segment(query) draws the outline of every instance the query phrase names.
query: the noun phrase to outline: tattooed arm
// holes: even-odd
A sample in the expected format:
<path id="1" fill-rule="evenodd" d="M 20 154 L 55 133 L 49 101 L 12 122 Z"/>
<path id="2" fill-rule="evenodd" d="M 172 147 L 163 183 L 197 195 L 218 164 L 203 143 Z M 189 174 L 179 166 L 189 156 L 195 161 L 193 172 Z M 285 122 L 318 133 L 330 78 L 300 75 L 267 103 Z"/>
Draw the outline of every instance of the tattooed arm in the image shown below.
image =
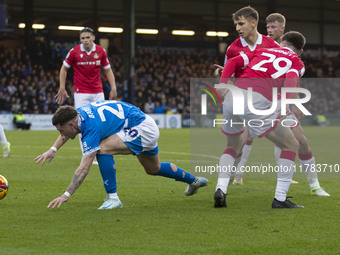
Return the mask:
<path id="1" fill-rule="evenodd" d="M 96 151 L 85 155 L 83 155 L 81 162 L 79 166 L 76 170 L 73 176 L 72 180 L 65 193 L 59 197 L 53 200 L 48 204 L 48 208 L 52 207 L 53 209 L 56 206 L 60 207 L 62 203 L 68 201 L 69 197 L 75 192 L 82 183 L 89 172 L 90 171 L 90 167 L 95 157 L 97 152 Z"/>

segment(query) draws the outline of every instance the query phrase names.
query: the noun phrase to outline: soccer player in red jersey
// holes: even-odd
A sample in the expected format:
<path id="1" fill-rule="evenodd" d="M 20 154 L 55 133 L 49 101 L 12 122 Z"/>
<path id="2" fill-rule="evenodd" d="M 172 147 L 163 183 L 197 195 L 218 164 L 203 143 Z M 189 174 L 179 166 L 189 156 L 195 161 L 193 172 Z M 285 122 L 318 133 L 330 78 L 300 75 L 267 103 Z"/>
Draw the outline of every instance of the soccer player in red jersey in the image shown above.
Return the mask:
<path id="1" fill-rule="evenodd" d="M 237 31 L 240 37 L 233 42 L 228 48 L 226 52 L 225 60 L 224 64 L 226 64 L 228 60 L 234 57 L 244 54 L 248 52 L 252 52 L 256 49 L 265 48 L 275 48 L 280 46 L 272 39 L 259 33 L 257 27 L 259 18 L 259 14 L 253 7 L 248 6 L 243 8 L 242 8 L 233 14 L 233 20 Z M 243 133 L 243 140 L 246 141 L 243 147 L 241 155 L 238 155 L 235 165 L 237 166 L 239 165 L 238 169 L 245 165 L 249 156 L 251 150 L 251 146 L 253 139 L 248 137 L 248 132 Z M 233 183 L 236 184 L 243 184 L 242 173 L 239 169 L 238 171 L 239 175 L 235 179 Z M 239 78 L 244 71 L 244 67 L 239 68 L 241 69 L 235 71 L 234 78 Z M 223 67 L 218 65 L 214 65 L 218 68 L 214 71 L 216 75 L 223 70 Z"/>
<path id="2" fill-rule="evenodd" d="M 268 36 L 274 40 L 278 43 L 281 43 L 283 34 L 284 34 L 285 26 L 286 21 L 284 16 L 278 13 L 273 13 L 266 17 L 267 27 L 266 25 Z M 245 165 L 247 161 L 251 151 L 252 146 L 253 138 L 249 137 L 248 138 L 242 150 L 242 154 L 239 159 L 239 161 L 237 164 L 237 169 L 235 174 L 235 178 L 233 182 L 233 184 L 238 184 L 242 185 L 243 183 L 243 173 L 241 170 Z M 279 151 L 277 147 L 275 147 L 275 155 L 280 155 Z M 292 180 L 292 183 L 296 184 L 299 183 L 293 180 Z"/>
<path id="3" fill-rule="evenodd" d="M 257 32 L 257 27 L 259 16 L 256 10 L 249 6 L 250 7 L 245 7 L 233 14 L 233 18 L 236 30 L 240 37 L 233 42 L 228 48 L 226 52 L 225 63 L 231 58 L 238 56 L 245 53 L 254 51 L 255 49 L 264 48 L 271 48 L 278 47 L 278 44 L 272 39 Z M 244 69 L 242 67 L 240 70 L 236 70 L 235 75 L 236 78 L 240 77 Z"/>
<path id="4" fill-rule="evenodd" d="M 242 66 L 246 67 L 242 74 L 235 84 L 243 94 L 245 114 L 241 115 L 237 115 L 233 113 L 233 93 L 227 93 L 223 108 L 224 119 L 228 121 L 227 123 L 222 125 L 222 130 L 228 137 L 227 148 L 221 157 L 219 165 L 226 167 L 227 171 L 220 171 L 214 197 L 215 203 L 214 207 L 227 207 L 226 200 L 227 187 L 228 187 L 231 174 L 230 170 L 234 164 L 236 157 L 241 150 L 242 146 L 242 139 L 241 135 L 244 131 L 246 127 L 239 124 L 242 121 L 246 121 L 248 128 L 253 135 L 261 137 L 265 136 L 279 147 L 281 151 L 278 168 L 277 185 L 274 199 L 272 203 L 272 208 L 301 208 L 287 199 L 287 194 L 294 172 L 293 170 L 296 154 L 298 150 L 298 143 L 289 127 L 284 126 L 280 121 L 269 121 L 277 118 L 277 111 L 263 115 L 253 114 L 248 105 L 248 87 L 253 89 L 252 96 L 253 104 L 257 110 L 266 110 L 272 107 L 273 102 L 273 88 L 279 88 L 279 92 L 282 87 L 294 87 L 298 86 L 299 73 L 304 67 L 303 63 L 298 57 L 305 43 L 305 39 L 303 35 L 297 32 L 290 32 L 284 35 L 281 46 L 285 48 L 264 49 L 260 49 L 254 52 L 250 52 L 234 58 L 230 59 L 225 66 L 221 78 L 221 82 L 227 82 L 235 71 Z M 250 126 L 248 121 L 254 119 L 262 120 L 265 123 L 259 127 Z M 292 111 L 298 116 L 302 116 L 302 112 L 298 108 L 293 106 Z M 297 93 L 293 93 L 293 98 L 298 98 Z M 262 78 L 257 80 L 249 80 L 249 78 Z M 231 122 L 238 123 L 237 125 L 232 125 Z"/>
<path id="5" fill-rule="evenodd" d="M 278 13 L 272 13 L 266 17 L 266 26 L 267 32 L 269 37 L 276 41 L 277 43 L 281 43 L 283 34 L 284 34 L 286 21 L 285 17 L 282 14 Z"/>
<path id="6" fill-rule="evenodd" d="M 105 99 L 103 91 L 102 84 L 100 77 L 100 72 L 102 67 L 111 87 L 110 96 L 110 100 L 116 99 L 117 93 L 116 91 L 115 80 L 105 49 L 94 43 L 95 38 L 94 31 L 90 28 L 86 27 L 80 31 L 80 38 L 81 44 L 71 49 L 67 55 L 60 70 L 60 87 L 56 97 L 59 104 L 63 103 L 65 97 L 69 97 L 65 88 L 67 72 L 72 65 L 74 69 L 74 91 L 75 107 L 77 108 L 91 102 L 101 101 Z"/>
<path id="7" fill-rule="evenodd" d="M 259 33 L 257 29 L 258 22 L 259 18 L 258 12 L 252 7 L 250 6 L 242 8 L 233 14 L 233 19 L 236 29 L 236 30 L 240 37 L 233 42 L 228 48 L 226 52 L 224 64 L 226 64 L 229 59 L 242 54 L 253 51 L 260 48 L 273 48 L 278 47 L 278 44 L 272 39 Z M 235 77 L 238 78 L 243 72 L 244 68 L 239 69 L 241 70 L 236 70 Z M 224 67 L 217 65 L 215 65 L 217 68 L 215 72 L 216 74 L 222 71 Z"/>
<path id="8" fill-rule="evenodd" d="M 303 130 L 297 118 L 291 112 L 287 114 L 286 120 L 291 119 L 296 123 L 297 121 L 298 125 L 292 125 L 292 131 L 295 137 L 299 143 L 299 150 L 298 152 L 301 165 L 305 172 L 308 180 L 312 195 L 321 196 L 331 196 L 320 186 L 316 171 L 312 171 L 312 169 L 315 169 L 315 159 L 312 154 L 311 150 L 309 146 L 308 141 L 304 134 Z M 279 13 L 272 13 L 266 17 L 267 28 L 268 36 L 275 40 L 276 42 L 281 43 L 283 34 L 284 33 L 286 21 L 284 16 Z M 235 184 L 243 184 L 243 173 L 240 169 L 246 164 L 251 150 L 252 138 L 248 138 L 248 139 L 242 150 L 242 155 L 237 167 L 235 178 L 233 182 Z M 276 145 L 275 147 L 275 155 L 276 161 L 277 163 L 280 156 L 281 151 Z M 304 68 L 302 68 L 299 73 L 301 78 L 304 72 Z M 293 185 L 299 183 L 293 180 L 292 180 Z"/>

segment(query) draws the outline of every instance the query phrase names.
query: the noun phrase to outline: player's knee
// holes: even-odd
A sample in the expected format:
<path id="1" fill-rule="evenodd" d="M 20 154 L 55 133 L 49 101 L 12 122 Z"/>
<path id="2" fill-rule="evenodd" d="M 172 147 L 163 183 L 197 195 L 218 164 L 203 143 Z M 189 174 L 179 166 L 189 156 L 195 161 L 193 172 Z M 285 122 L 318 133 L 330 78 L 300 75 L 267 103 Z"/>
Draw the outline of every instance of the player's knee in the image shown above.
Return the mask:
<path id="1" fill-rule="evenodd" d="M 293 138 L 295 139 L 292 139 L 292 142 L 291 140 L 288 146 L 289 150 L 296 152 L 298 152 L 299 146 L 299 141 L 298 143 L 297 139 Z"/>
<path id="2" fill-rule="evenodd" d="M 102 147 L 98 152 L 97 150 L 97 154 L 108 154 Z"/>
<path id="3" fill-rule="evenodd" d="M 298 139 L 299 145 L 299 149 L 309 151 L 309 148 L 308 141 L 305 136 L 303 136 Z"/>

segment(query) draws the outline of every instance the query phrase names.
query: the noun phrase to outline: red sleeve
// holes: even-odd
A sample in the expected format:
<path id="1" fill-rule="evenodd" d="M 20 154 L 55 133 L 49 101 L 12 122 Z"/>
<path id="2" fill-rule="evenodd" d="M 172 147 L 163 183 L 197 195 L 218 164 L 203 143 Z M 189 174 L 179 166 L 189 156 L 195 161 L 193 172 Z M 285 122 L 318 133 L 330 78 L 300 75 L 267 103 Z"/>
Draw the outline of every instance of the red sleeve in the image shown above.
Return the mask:
<path id="1" fill-rule="evenodd" d="M 74 48 L 72 48 L 68 53 L 64 61 L 70 66 L 73 66 L 74 58 L 74 54 L 73 54 L 74 52 Z"/>
<path id="2" fill-rule="evenodd" d="M 294 72 L 288 72 L 286 75 L 284 85 L 284 87 L 297 87 L 298 85 L 298 79 L 299 79 L 298 75 Z"/>
<path id="3" fill-rule="evenodd" d="M 284 83 L 284 87 L 299 87 L 299 78 L 298 74 L 294 71 L 289 72 L 288 70 L 288 74 L 287 72 Z M 286 96 L 287 99 L 290 99 L 292 97 L 292 93 L 287 93 Z"/>
<path id="4" fill-rule="evenodd" d="M 227 62 L 228 60 L 229 59 L 233 57 L 233 54 L 230 52 L 232 51 L 230 47 L 231 46 L 229 46 L 226 51 L 224 62 L 224 66 Z"/>
<path id="5" fill-rule="evenodd" d="M 251 58 L 253 57 L 254 53 L 252 52 L 247 52 L 249 53 L 239 55 L 228 60 L 224 67 L 221 77 L 221 78 L 220 82 L 224 81 L 232 77 L 236 70 L 244 68 L 249 64 Z"/>
<path id="6" fill-rule="evenodd" d="M 107 54 L 104 48 L 103 47 L 103 52 L 101 60 L 101 65 L 104 67 L 108 66 L 109 65 L 110 65 L 107 55 Z"/>
<path id="7" fill-rule="evenodd" d="M 226 54 L 226 58 L 230 59 L 231 58 L 233 57 L 232 50 L 230 47 L 230 45 L 227 49 Z"/>
<path id="8" fill-rule="evenodd" d="M 244 64 L 244 60 L 243 60 L 242 56 L 236 56 L 238 57 L 231 58 L 227 61 L 223 69 L 223 70 L 220 81 L 221 83 L 223 79 L 225 81 L 228 80 L 233 75 L 238 68 L 242 68 Z"/>
<path id="9" fill-rule="evenodd" d="M 302 77 L 302 76 L 304 72 L 304 66 L 303 62 L 299 59 L 298 58 L 293 60 L 293 64 L 286 74 L 285 77 L 284 87 L 299 87 L 299 78 Z"/>

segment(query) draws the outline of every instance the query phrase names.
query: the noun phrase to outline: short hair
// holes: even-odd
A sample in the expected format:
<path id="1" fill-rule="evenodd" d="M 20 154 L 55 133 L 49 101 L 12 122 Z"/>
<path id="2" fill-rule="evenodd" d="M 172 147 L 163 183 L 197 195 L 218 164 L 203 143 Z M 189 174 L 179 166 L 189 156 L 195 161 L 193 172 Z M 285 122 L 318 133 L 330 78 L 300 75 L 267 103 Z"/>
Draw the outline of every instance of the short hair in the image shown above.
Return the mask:
<path id="1" fill-rule="evenodd" d="M 78 113 L 74 107 L 67 105 L 59 107 L 55 113 L 52 118 L 52 123 L 54 126 L 58 125 L 62 125 L 61 126 L 74 119 L 77 117 Z"/>
<path id="2" fill-rule="evenodd" d="M 282 38 L 282 41 L 286 41 L 288 45 L 293 46 L 296 50 L 300 50 L 303 49 L 304 45 L 305 45 L 306 41 L 305 37 L 299 32 L 295 31 L 292 31 L 285 33 Z"/>
<path id="3" fill-rule="evenodd" d="M 253 8 L 251 6 L 247 6 L 240 9 L 236 12 L 232 14 L 232 17 L 234 21 L 238 20 L 241 17 L 255 19 L 258 23 L 259 19 L 259 15 L 257 11 Z"/>
<path id="4" fill-rule="evenodd" d="M 83 33 L 87 32 L 92 33 L 93 36 L 94 34 L 94 30 L 89 27 L 84 27 L 80 32 L 80 34 Z"/>
<path id="5" fill-rule="evenodd" d="M 284 27 L 286 23 L 286 20 L 284 16 L 282 14 L 278 13 L 273 13 L 269 15 L 266 18 L 266 22 L 267 24 L 273 22 L 277 21 L 278 22 L 283 24 Z"/>

